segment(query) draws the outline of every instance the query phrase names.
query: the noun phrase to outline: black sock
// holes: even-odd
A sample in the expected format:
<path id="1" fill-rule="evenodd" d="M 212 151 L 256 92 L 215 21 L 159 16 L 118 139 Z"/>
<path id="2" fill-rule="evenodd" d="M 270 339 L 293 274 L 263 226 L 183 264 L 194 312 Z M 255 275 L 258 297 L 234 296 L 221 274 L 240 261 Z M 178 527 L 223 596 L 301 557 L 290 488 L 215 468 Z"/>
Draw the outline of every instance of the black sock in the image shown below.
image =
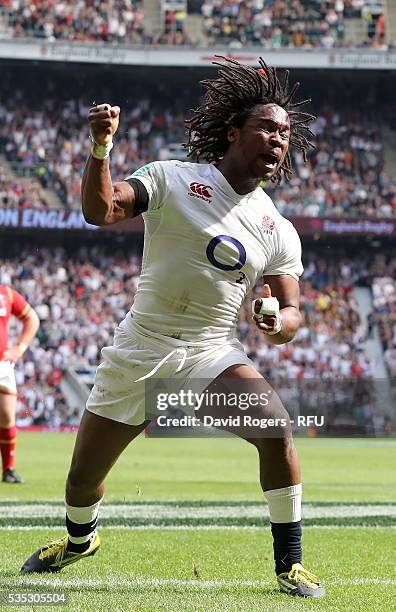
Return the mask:
<path id="1" fill-rule="evenodd" d="M 277 575 L 289 571 L 294 563 L 301 563 L 302 559 L 302 541 L 301 543 L 302 534 L 301 521 L 288 523 L 271 523 L 271 529 L 273 537 L 273 544 L 275 564 L 275 571 Z"/>
<path id="2" fill-rule="evenodd" d="M 92 540 L 88 540 L 88 541 L 81 544 L 77 544 L 73 543 L 68 540 L 67 549 L 70 552 L 81 553 L 85 552 L 89 547 Z"/>
<path id="3" fill-rule="evenodd" d="M 88 523 L 82 524 L 76 523 L 70 520 L 66 513 L 66 523 L 67 529 L 69 536 L 76 537 L 82 537 L 90 535 L 94 533 L 96 529 L 97 523 L 97 517 L 92 521 Z M 89 547 L 91 543 L 92 537 L 91 537 L 85 542 L 77 544 L 70 541 L 70 539 L 68 540 L 67 551 L 81 553 L 86 551 Z"/>

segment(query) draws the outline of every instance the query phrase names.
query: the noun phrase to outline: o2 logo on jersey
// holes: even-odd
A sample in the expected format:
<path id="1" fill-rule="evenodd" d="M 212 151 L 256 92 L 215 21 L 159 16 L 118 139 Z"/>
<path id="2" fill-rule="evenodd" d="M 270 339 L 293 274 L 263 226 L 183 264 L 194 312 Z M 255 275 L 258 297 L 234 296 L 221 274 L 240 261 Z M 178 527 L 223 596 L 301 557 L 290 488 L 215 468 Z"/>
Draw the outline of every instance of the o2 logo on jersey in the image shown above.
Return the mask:
<path id="1" fill-rule="evenodd" d="M 207 247 L 206 252 L 207 257 L 210 263 L 217 268 L 224 271 L 233 271 L 240 270 L 244 265 L 246 261 L 246 250 L 242 243 L 232 236 L 224 235 L 219 235 L 211 239 Z M 226 243 L 233 245 L 236 249 L 238 253 L 233 253 L 232 255 L 233 259 L 238 257 L 237 261 L 232 264 L 224 263 L 217 258 L 223 253 L 223 259 L 228 258 L 229 260 L 230 255 L 229 248 L 225 251 L 220 247 Z M 239 272 L 239 278 L 235 281 L 240 284 L 241 284 L 246 277 L 245 272 Z"/>
<path id="2" fill-rule="evenodd" d="M 207 247 L 206 252 L 207 257 L 211 264 L 220 269 L 226 271 L 230 271 L 237 270 L 242 268 L 246 261 L 246 251 L 244 247 L 241 242 L 234 238 L 230 236 L 224 235 L 220 235 L 213 238 L 209 243 Z M 232 265 L 224 263 L 216 259 L 215 255 L 215 251 L 217 246 L 222 243 L 226 243 L 228 242 L 235 246 L 238 251 L 239 255 L 238 261 Z"/>

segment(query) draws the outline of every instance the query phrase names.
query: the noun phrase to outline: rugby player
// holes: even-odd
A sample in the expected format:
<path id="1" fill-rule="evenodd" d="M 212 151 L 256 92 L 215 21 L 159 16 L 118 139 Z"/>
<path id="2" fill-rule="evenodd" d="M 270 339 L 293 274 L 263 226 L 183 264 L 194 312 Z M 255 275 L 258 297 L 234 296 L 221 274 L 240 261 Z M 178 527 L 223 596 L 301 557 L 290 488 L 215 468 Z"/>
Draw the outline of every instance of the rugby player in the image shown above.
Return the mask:
<path id="1" fill-rule="evenodd" d="M 260 69 L 245 66 L 224 57 L 216 78 L 202 82 L 206 88 L 205 102 L 188 119 L 188 149 L 207 164 L 175 161 L 153 162 L 139 169 L 123 181 L 112 184 L 108 159 L 119 122 L 120 108 L 106 103 L 89 109 L 92 148 L 82 181 L 82 209 L 87 222 L 100 226 L 111 225 L 143 213 L 145 224 L 145 241 L 142 270 L 133 306 L 115 332 L 113 346 L 105 348 L 79 429 L 66 485 L 66 536 L 39 549 L 24 564 L 21 572 L 55 572 L 68 565 L 96 553 L 101 543 L 96 529 L 99 507 L 104 495 L 104 479 L 122 451 L 145 427 L 144 380 L 150 377 L 245 381 L 253 385 L 262 378 L 234 335 L 239 311 L 246 293 L 253 288 L 258 278 L 264 277 L 264 296 L 254 304 L 253 320 L 267 340 L 277 345 L 291 341 L 300 325 L 298 279 L 302 272 L 300 240 L 292 224 L 278 213 L 273 203 L 260 186 L 261 180 L 278 182 L 292 173 L 289 145 L 299 148 L 305 158 L 311 134 L 308 124 L 314 117 L 298 109 L 308 101 L 293 102 L 298 84 L 289 90 L 288 77 L 281 83 L 275 70 L 260 60 Z M 261 485 L 269 506 L 277 581 L 283 592 L 304 597 L 322 597 L 325 591 L 316 577 L 302 566 L 301 507 L 302 488 L 299 462 L 289 426 L 281 436 L 245 438 L 258 448 Z"/>
<path id="2" fill-rule="evenodd" d="M 39 319 L 36 313 L 19 292 L 8 286 L 0 285 L 0 447 L 2 462 L 2 482 L 20 484 L 25 482 L 14 469 L 16 445 L 16 434 L 15 417 L 17 393 L 14 370 L 15 363 L 24 353 L 39 329 Z M 9 346 L 8 325 L 11 314 L 22 322 L 22 329 L 18 340 L 13 346 Z"/>

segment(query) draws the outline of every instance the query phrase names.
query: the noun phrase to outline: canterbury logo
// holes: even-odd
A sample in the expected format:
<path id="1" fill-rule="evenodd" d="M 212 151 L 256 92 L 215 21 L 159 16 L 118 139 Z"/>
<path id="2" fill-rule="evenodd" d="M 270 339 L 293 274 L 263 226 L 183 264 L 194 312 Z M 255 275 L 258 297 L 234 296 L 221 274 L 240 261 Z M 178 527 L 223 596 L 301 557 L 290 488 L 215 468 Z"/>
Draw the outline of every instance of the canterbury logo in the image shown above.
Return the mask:
<path id="1" fill-rule="evenodd" d="M 190 188 L 193 193 L 194 194 L 210 201 L 211 196 L 213 195 L 209 192 L 214 188 L 208 185 L 202 184 L 201 184 L 197 182 L 194 182 L 190 184 Z"/>

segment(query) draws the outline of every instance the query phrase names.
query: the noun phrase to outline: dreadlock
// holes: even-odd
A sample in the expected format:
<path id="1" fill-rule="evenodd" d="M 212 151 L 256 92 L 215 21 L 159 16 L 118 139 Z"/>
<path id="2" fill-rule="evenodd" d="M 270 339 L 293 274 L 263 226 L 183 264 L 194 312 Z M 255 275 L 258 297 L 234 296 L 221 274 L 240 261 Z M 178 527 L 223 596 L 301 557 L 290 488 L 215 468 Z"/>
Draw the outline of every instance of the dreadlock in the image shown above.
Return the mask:
<path id="1" fill-rule="evenodd" d="M 193 111 L 191 118 L 187 119 L 188 139 L 186 145 L 190 155 L 195 153 L 198 161 L 202 158 L 208 162 L 217 161 L 223 157 L 229 146 L 227 135 L 229 126 L 242 127 L 252 108 L 258 104 L 276 104 L 284 109 L 288 114 L 290 122 L 290 144 L 301 151 L 305 162 L 307 159 L 307 149 L 314 146 L 308 138 L 314 135 L 309 128 L 309 123 L 316 118 L 313 115 L 294 109 L 310 102 L 310 99 L 293 102 L 294 96 L 300 85 L 297 81 L 289 91 L 289 70 L 286 71 L 283 83 L 278 79 L 276 69 L 268 66 L 263 59 L 259 58 L 260 69 L 244 65 L 233 59 L 216 55 L 226 63 L 213 62 L 219 67 L 217 79 L 201 81 L 206 89 L 204 103 Z M 289 152 L 271 180 L 279 184 L 283 177 L 288 181 L 292 173 L 292 163 Z"/>

